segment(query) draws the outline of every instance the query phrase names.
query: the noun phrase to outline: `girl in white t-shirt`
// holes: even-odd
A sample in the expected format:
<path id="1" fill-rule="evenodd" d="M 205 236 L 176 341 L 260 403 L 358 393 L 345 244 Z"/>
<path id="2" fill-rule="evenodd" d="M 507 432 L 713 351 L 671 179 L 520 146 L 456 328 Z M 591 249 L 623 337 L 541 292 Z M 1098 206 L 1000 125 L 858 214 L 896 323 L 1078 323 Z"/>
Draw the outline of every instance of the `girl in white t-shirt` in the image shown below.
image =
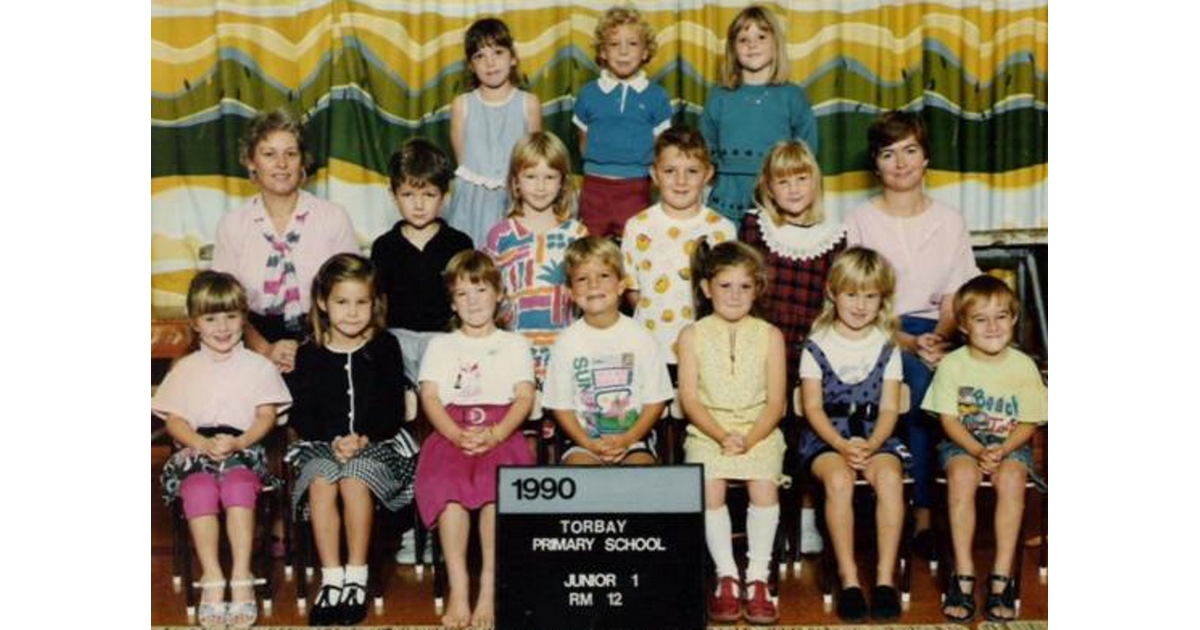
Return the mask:
<path id="1" fill-rule="evenodd" d="M 804 413 L 809 425 L 802 438 L 800 449 L 801 461 L 824 486 L 826 527 L 836 556 L 841 584 L 836 610 L 845 621 L 861 621 L 869 615 L 876 620 L 894 619 L 900 615 L 900 600 L 894 584 L 894 572 L 904 515 L 903 492 L 903 461 L 909 457 L 893 433 L 897 422 L 900 399 L 901 363 L 893 338 L 897 323 L 891 304 L 895 289 L 895 272 L 885 259 L 873 250 L 852 246 L 835 259 L 827 279 L 825 305 L 801 354 L 800 371 Z M 878 566 L 869 611 L 858 577 L 853 546 L 854 538 L 853 487 L 860 473 L 875 491 L 878 544 Z"/>
<path id="2" fill-rule="evenodd" d="M 452 321 L 454 332 L 432 338 L 424 356 L 419 374 L 421 406 L 436 431 L 423 443 L 416 473 L 415 490 L 420 515 L 427 526 L 437 526 L 446 562 L 450 591 L 446 613 L 441 620 L 445 628 L 490 627 L 494 620 L 495 513 L 497 467 L 504 465 L 533 465 L 534 457 L 517 430 L 531 411 L 534 395 L 533 365 L 530 344 L 523 336 L 496 328 L 497 305 L 502 297 L 500 273 L 484 252 L 469 250 L 454 255 L 444 273 L 454 313 Z M 482 554 L 479 594 L 473 611 L 470 606 L 467 561 L 470 511 L 479 510 L 479 532 Z"/>

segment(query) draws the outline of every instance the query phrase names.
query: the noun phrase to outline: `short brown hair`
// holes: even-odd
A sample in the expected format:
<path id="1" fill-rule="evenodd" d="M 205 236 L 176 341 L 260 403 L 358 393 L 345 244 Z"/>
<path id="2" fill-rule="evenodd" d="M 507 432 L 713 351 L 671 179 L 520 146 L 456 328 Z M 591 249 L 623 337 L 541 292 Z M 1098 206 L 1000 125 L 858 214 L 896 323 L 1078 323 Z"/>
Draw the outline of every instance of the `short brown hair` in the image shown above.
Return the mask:
<path id="1" fill-rule="evenodd" d="M 198 273 L 190 282 L 186 300 L 186 308 L 189 319 L 195 319 L 203 315 L 226 312 L 238 312 L 244 315 L 248 312 L 248 300 L 245 290 L 234 276 L 224 272 L 206 270 Z"/>
<path id="2" fill-rule="evenodd" d="M 925 157 L 930 159 L 930 151 L 927 128 L 921 116 L 917 113 L 898 110 L 893 110 L 884 113 L 869 126 L 867 134 L 870 164 L 870 171 L 877 172 L 876 160 L 883 149 L 909 137 L 913 137 L 921 147 Z"/>
<path id="3" fill-rule="evenodd" d="M 1020 308 L 1020 301 L 1010 286 L 1002 280 L 987 274 L 981 274 L 963 284 L 954 295 L 953 306 L 956 319 L 959 324 L 965 321 L 971 309 L 996 299 L 1006 306 L 1011 315 L 1018 316 Z"/>
<path id="4" fill-rule="evenodd" d="M 407 141 L 391 155 L 388 165 L 389 187 L 394 195 L 405 182 L 411 185 L 424 185 L 429 184 L 435 186 L 444 194 L 448 191 L 452 176 L 447 155 L 440 147 L 424 138 L 414 137 Z"/>
<path id="5" fill-rule="evenodd" d="M 677 125 L 669 128 L 660 134 L 655 140 L 653 147 L 653 154 L 656 162 L 667 147 L 673 147 L 683 154 L 696 159 L 708 166 L 712 165 L 709 149 L 703 135 L 696 129 L 683 125 Z"/>
<path id="6" fill-rule="evenodd" d="M 453 303 L 453 294 L 456 283 L 464 280 L 472 284 L 485 284 L 491 286 L 497 294 L 498 302 L 493 320 L 499 328 L 502 324 L 502 313 L 498 303 L 505 298 L 501 275 L 493 260 L 486 253 L 476 250 L 463 250 L 454 255 L 447 264 L 442 274 L 448 300 Z M 458 330 L 462 325 L 462 321 L 456 312 L 451 314 L 450 330 Z"/>

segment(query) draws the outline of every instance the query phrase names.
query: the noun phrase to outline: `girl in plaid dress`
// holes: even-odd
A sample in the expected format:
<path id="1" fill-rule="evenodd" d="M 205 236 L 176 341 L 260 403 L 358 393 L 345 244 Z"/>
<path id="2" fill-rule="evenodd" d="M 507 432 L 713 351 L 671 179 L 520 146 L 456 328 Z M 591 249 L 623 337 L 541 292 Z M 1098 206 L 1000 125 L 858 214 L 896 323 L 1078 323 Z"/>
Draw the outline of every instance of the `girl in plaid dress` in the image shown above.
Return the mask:
<path id="1" fill-rule="evenodd" d="M 754 189 L 755 208 L 748 212 L 742 224 L 740 240 L 756 248 L 764 257 L 772 280 L 765 296 L 765 318 L 776 325 L 784 334 L 787 350 L 787 383 L 789 392 L 798 385 L 797 371 L 800 359 L 800 349 L 822 308 L 825 282 L 834 258 L 845 248 L 845 229 L 840 221 L 826 217 L 822 197 L 822 172 L 813 153 L 803 141 L 783 140 L 772 146 L 762 164 Z M 823 547 L 810 497 L 805 495 L 801 512 L 801 534 L 799 545 L 801 553 L 819 553 Z"/>

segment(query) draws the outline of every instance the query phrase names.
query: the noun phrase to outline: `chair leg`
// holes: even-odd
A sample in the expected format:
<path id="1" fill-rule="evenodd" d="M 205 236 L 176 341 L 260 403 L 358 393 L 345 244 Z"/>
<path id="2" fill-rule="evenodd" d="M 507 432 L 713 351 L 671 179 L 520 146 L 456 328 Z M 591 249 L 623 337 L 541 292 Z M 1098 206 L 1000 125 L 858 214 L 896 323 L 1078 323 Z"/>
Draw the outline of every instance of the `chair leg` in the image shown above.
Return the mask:
<path id="1" fill-rule="evenodd" d="M 173 511 L 175 515 L 176 539 L 176 547 L 181 564 L 182 579 L 186 605 L 186 612 L 189 622 L 195 619 L 196 612 L 196 597 L 193 585 L 192 557 L 193 553 L 190 534 L 187 530 L 187 522 L 182 510 L 182 499 L 177 499 L 173 507 Z"/>
<path id="2" fill-rule="evenodd" d="M 902 602 L 909 602 L 911 597 L 911 581 L 913 548 L 912 539 L 915 528 L 915 514 L 912 501 L 912 484 L 905 484 L 903 489 L 905 513 L 901 535 L 899 554 L 900 570 L 900 589 Z"/>
<path id="3" fill-rule="evenodd" d="M 433 588 L 435 612 L 439 615 L 443 614 L 445 609 L 444 604 L 445 595 L 447 591 L 447 573 L 438 538 L 435 530 L 428 530 L 431 537 L 433 566 Z"/>

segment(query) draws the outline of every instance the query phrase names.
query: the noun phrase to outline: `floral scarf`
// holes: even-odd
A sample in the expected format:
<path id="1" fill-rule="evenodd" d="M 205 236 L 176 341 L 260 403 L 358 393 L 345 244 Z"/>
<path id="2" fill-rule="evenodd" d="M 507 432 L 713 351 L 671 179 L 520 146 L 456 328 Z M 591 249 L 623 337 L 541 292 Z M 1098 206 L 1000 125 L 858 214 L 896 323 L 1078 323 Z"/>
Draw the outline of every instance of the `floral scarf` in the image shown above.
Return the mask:
<path id="1" fill-rule="evenodd" d="M 280 239 L 273 233 L 268 222 L 263 233 L 272 250 L 266 261 L 266 272 L 263 288 L 264 295 L 273 296 L 272 304 L 266 308 L 266 314 L 271 315 L 283 314 L 285 329 L 300 330 L 304 313 L 300 304 L 301 294 L 294 263 L 292 259 L 292 252 L 301 237 L 300 231 L 309 213 L 306 209 L 295 214 L 292 228 Z"/>

